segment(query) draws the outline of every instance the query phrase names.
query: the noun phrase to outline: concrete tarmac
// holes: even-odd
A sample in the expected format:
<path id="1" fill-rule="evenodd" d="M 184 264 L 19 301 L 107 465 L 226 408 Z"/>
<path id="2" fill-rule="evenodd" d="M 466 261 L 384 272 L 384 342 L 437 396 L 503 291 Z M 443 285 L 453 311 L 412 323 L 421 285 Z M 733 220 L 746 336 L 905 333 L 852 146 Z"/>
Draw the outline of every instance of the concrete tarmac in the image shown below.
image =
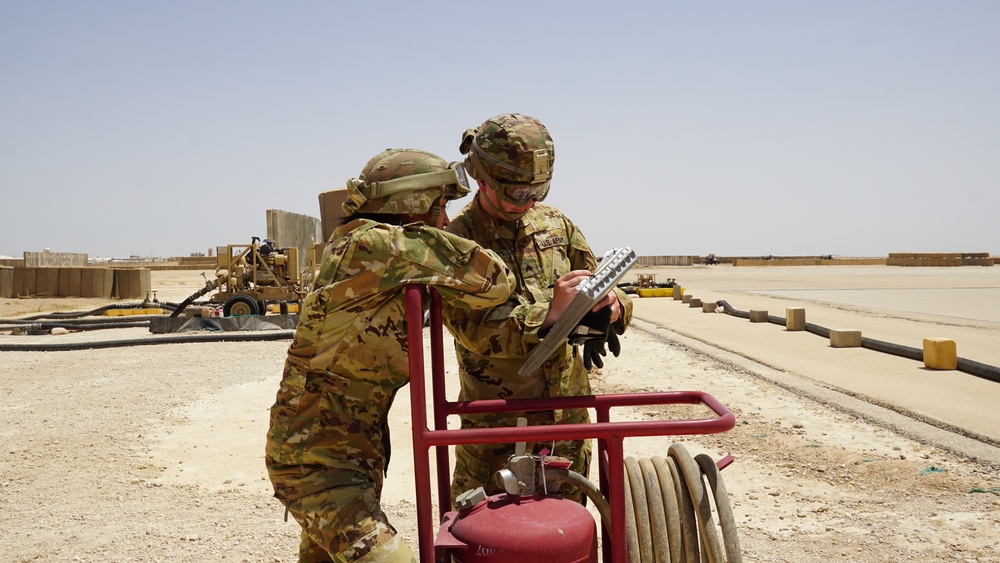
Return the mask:
<path id="1" fill-rule="evenodd" d="M 655 333 L 717 357 L 815 399 L 855 413 L 912 436 L 978 460 L 1000 466 L 1000 383 L 958 371 L 942 371 L 925 368 L 923 362 L 862 348 L 832 348 L 828 339 L 806 331 L 789 331 L 782 325 L 759 323 L 721 313 L 706 313 L 670 297 L 644 298 L 633 296 L 636 328 Z M 921 349 L 924 338 L 937 337 L 955 340 L 959 357 L 1000 367 L 1000 267 L 914 268 L 870 266 L 759 267 L 680 267 L 632 268 L 624 281 L 634 281 L 639 273 L 655 273 L 657 283 L 674 277 L 688 294 L 705 302 L 724 300 L 735 309 L 767 311 L 772 316 L 787 317 L 786 309 L 804 307 L 807 322 L 830 329 L 860 330 L 863 337 Z"/>

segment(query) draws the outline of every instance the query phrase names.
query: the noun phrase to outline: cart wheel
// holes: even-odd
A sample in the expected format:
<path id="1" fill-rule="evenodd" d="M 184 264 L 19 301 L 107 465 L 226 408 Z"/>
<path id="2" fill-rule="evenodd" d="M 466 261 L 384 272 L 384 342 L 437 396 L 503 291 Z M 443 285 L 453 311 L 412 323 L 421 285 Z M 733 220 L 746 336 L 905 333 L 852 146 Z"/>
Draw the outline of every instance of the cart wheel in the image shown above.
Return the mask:
<path id="1" fill-rule="evenodd" d="M 258 315 L 259 313 L 257 302 L 249 296 L 240 294 L 241 295 L 235 295 L 227 300 L 223 307 L 223 316 L 227 317 L 234 316 L 239 316 Z"/>

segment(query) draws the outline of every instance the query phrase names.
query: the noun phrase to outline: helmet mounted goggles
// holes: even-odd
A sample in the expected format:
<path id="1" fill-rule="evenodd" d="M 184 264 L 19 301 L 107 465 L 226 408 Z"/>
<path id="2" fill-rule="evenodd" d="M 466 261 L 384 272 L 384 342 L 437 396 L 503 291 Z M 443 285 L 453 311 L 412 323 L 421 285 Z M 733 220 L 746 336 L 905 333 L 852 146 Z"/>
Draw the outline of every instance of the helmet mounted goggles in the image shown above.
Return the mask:
<path id="1" fill-rule="evenodd" d="M 369 200 L 393 195 L 403 192 L 409 192 L 437 187 L 441 188 L 442 197 L 448 200 L 461 198 L 470 192 L 468 178 L 463 163 L 450 163 L 447 169 L 433 172 L 411 175 L 384 181 L 378 181 L 365 184 L 361 191 Z"/>
<path id="2" fill-rule="evenodd" d="M 500 188 L 497 192 L 504 201 L 518 205 L 522 205 L 531 200 L 539 202 L 544 200 L 548 193 L 551 182 L 547 180 L 539 184 L 526 184 L 506 182 L 497 182 Z"/>

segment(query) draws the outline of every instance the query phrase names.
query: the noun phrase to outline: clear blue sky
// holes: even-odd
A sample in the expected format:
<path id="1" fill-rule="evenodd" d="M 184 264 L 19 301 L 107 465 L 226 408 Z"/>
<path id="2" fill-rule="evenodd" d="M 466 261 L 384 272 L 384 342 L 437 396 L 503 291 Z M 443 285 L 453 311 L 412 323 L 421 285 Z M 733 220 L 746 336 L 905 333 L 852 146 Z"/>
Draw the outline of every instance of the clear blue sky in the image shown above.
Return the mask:
<path id="1" fill-rule="evenodd" d="M 341 186 L 384 147 L 419 147 L 455 161 L 461 133 L 495 114 L 522 111 L 548 125 L 556 144 L 554 183 L 548 199 L 581 227 L 596 251 L 631 245 L 639 254 L 883 256 L 890 252 L 1000 251 L 1000 2 L 989 0 L 531 2 L 180 1 L 176 2 L 0 0 L 0 253 L 20 258 L 22 251 L 86 252 L 92 257 L 179 256 L 266 235 L 265 209 L 279 209 L 319 217 L 317 194 Z"/>

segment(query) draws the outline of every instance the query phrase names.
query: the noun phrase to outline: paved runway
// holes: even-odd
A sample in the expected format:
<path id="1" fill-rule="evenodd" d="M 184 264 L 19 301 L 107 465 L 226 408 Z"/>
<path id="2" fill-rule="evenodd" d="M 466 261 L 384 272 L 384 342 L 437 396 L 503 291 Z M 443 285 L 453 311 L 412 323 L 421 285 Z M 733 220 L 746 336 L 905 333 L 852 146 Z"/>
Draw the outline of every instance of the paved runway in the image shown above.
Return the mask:
<path id="1" fill-rule="evenodd" d="M 889 424 L 908 424 L 907 419 L 921 420 L 933 426 L 931 439 L 976 458 L 1000 464 L 1000 383 L 957 371 L 927 370 L 921 362 L 862 348 L 832 348 L 826 338 L 807 332 L 792 332 L 772 323 L 754 323 L 731 315 L 709 313 L 668 298 L 634 298 L 637 328 L 667 333 L 788 386 L 796 387 L 821 400 L 841 403 L 865 416 L 885 415 Z M 925 337 L 951 338 L 956 342 L 959 357 L 1000 367 L 1000 267 L 911 268 L 872 266 L 759 267 L 714 266 L 634 268 L 625 278 L 633 282 L 637 273 L 654 273 L 658 282 L 674 277 L 687 293 L 706 302 L 724 300 L 739 311 L 762 310 L 784 318 L 788 307 L 804 307 L 807 322 L 831 329 L 859 329 L 864 337 L 921 349 Z M 968 440 L 936 429 L 947 429 L 974 439 Z"/>

